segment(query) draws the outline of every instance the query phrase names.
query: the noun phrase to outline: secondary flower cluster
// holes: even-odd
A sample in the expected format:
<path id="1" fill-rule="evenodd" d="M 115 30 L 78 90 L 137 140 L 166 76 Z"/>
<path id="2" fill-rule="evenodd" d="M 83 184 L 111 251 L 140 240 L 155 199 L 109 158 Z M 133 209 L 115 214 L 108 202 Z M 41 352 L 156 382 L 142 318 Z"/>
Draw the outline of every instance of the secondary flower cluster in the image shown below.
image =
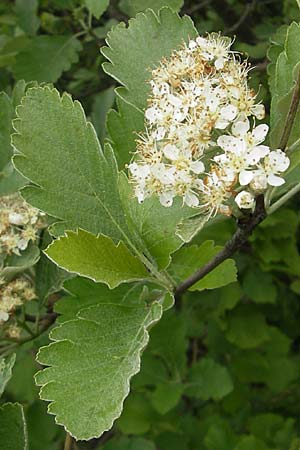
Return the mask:
<path id="1" fill-rule="evenodd" d="M 37 232 L 46 225 L 43 218 L 44 214 L 25 203 L 18 194 L 8 196 L 0 197 L 0 255 L 3 254 L 9 255 L 13 253 L 19 255 L 21 251 L 26 249 L 30 241 L 35 242 L 37 239 Z"/>
<path id="2" fill-rule="evenodd" d="M 10 316 L 15 310 L 19 306 L 20 306 L 26 302 L 32 300 L 36 298 L 35 292 L 30 282 L 25 278 L 21 277 L 14 280 L 10 282 L 4 282 L 0 283 L 0 323 L 7 322 Z"/>
<path id="3" fill-rule="evenodd" d="M 231 49 L 232 40 L 213 33 L 204 38 L 198 37 L 162 61 L 160 65 L 152 71 L 151 92 L 145 114 L 145 131 L 137 142 L 137 157 L 129 166 L 130 177 L 139 203 L 154 195 L 158 197 L 163 206 L 171 206 L 175 196 L 181 196 L 187 206 L 202 208 L 210 215 L 218 213 L 231 214 L 231 201 L 233 197 L 240 208 L 253 208 L 255 203 L 255 195 L 264 191 L 269 186 L 278 186 L 285 182 L 281 175 L 289 165 L 289 160 L 281 150 L 271 151 L 269 147 L 262 144 L 268 132 L 268 126 L 264 124 L 255 126 L 255 119 L 262 120 L 265 114 L 264 106 L 256 101 L 256 94 L 249 88 L 247 79 L 249 68 Z"/>

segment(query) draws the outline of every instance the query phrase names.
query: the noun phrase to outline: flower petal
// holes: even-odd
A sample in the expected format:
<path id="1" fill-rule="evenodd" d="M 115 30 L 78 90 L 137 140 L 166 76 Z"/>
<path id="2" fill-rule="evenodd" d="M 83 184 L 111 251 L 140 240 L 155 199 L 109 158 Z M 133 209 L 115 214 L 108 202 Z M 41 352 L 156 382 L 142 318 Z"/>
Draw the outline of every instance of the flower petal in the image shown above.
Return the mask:
<path id="1" fill-rule="evenodd" d="M 242 170 L 239 175 L 239 182 L 241 186 L 245 186 L 249 184 L 252 180 L 254 175 L 252 171 Z"/>
<path id="2" fill-rule="evenodd" d="M 252 135 L 256 143 L 258 144 L 264 141 L 268 132 L 269 128 L 267 124 L 261 124 L 254 128 L 252 132 Z"/>
<path id="3" fill-rule="evenodd" d="M 272 186 L 280 186 L 284 184 L 285 182 L 285 180 L 283 178 L 273 174 L 270 174 L 268 177 L 268 184 Z"/>

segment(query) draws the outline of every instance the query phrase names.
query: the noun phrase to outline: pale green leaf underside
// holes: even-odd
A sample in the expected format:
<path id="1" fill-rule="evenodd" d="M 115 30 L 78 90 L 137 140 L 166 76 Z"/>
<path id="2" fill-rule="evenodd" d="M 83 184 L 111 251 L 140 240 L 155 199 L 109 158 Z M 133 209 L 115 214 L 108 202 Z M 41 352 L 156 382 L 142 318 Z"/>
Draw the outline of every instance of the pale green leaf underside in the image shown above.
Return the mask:
<path id="1" fill-rule="evenodd" d="M 36 374 L 36 383 L 42 386 L 40 395 L 42 399 L 50 401 L 48 411 L 56 416 L 56 422 L 63 425 L 75 438 L 82 440 L 87 440 L 101 435 L 105 431 L 110 429 L 115 419 L 120 416 L 124 400 L 128 394 L 130 378 L 139 371 L 141 354 L 149 339 L 147 330 L 149 326 L 159 320 L 161 316 L 161 307 L 157 302 L 150 307 L 134 307 L 111 304 L 103 304 L 80 311 L 77 319 L 66 322 L 52 331 L 50 336 L 55 342 L 46 347 L 41 348 L 38 355 L 38 360 L 41 364 L 51 366 Z"/>
<path id="2" fill-rule="evenodd" d="M 30 89 L 17 110 L 18 119 L 14 120 L 14 127 L 17 133 L 13 135 L 13 143 L 18 153 L 14 158 L 14 163 L 17 169 L 27 178 L 36 185 L 24 188 L 22 194 L 28 202 L 48 213 L 52 216 L 62 220 L 64 229 L 73 229 L 82 228 L 95 234 L 102 233 L 109 236 L 118 241 L 130 234 L 124 217 L 118 191 L 116 162 L 108 147 L 106 155 L 102 152 L 95 131 L 91 124 L 87 122 L 82 108 L 79 102 L 73 102 L 70 96 L 65 94 L 61 97 L 56 89 L 44 87 Z"/>
<path id="3" fill-rule="evenodd" d="M 200 246 L 193 245 L 189 247 L 185 247 L 179 250 L 173 257 L 169 270 L 174 279 L 178 282 L 182 281 L 188 277 L 194 272 L 205 265 L 207 263 L 223 248 L 219 246 L 214 246 L 214 241 L 206 241 Z M 202 279 L 191 287 L 190 290 L 196 290 L 200 291 L 206 289 L 213 289 L 221 287 L 236 281 L 237 279 L 237 271 L 234 260 L 228 259 L 221 264 Z"/>
<path id="4" fill-rule="evenodd" d="M 126 89 L 118 89 L 118 94 L 126 101 L 143 110 L 147 104 L 147 100 L 150 90 L 147 81 L 150 79 L 151 71 L 160 61 L 164 57 L 168 57 L 175 49 L 179 47 L 190 38 L 196 37 L 197 32 L 190 18 L 186 16 L 182 18 L 168 8 L 163 8 L 156 16 L 153 11 L 149 9 L 144 13 L 139 13 L 136 18 L 130 20 L 127 29 L 125 24 L 121 23 L 110 31 L 106 40 L 108 47 L 104 47 L 101 51 L 110 62 L 104 64 L 103 68 L 107 73 L 118 81 Z"/>
<path id="5" fill-rule="evenodd" d="M 148 278 L 148 273 L 140 260 L 131 254 L 123 242 L 119 242 L 116 246 L 109 237 L 102 235 L 96 236 L 83 230 L 79 230 L 76 232 L 68 231 L 65 236 L 53 241 L 44 252 L 57 264 L 70 272 L 73 272 L 91 279 L 96 282 L 102 282 L 108 285 L 112 289 L 122 283 Z"/>
<path id="6" fill-rule="evenodd" d="M 0 407 L 0 448 L 4 450 L 28 450 L 28 445 L 27 430 L 24 413 L 22 405 L 18 404 L 7 403 Z"/>
<path id="7" fill-rule="evenodd" d="M 78 54 L 82 47 L 80 41 L 72 35 L 68 36 L 38 36 L 33 38 L 21 51 L 17 56 L 13 69 L 14 75 L 16 79 L 23 79 L 27 81 L 35 80 L 39 82 L 55 82 L 60 77 L 62 73 L 70 68 L 72 64 L 78 61 Z"/>

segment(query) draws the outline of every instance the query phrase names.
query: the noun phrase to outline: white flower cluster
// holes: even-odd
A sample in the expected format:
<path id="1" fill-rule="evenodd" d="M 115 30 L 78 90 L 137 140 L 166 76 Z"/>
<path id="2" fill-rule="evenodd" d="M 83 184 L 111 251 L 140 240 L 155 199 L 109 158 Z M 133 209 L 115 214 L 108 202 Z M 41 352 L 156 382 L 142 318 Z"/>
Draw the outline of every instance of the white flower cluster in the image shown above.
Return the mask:
<path id="1" fill-rule="evenodd" d="M 44 214 L 25 203 L 17 193 L 13 195 L 0 197 L 0 255 L 4 254 L 9 255 L 13 253 L 19 255 L 21 251 L 27 248 L 29 241 L 35 242 L 37 239 L 37 232 L 46 225 L 43 218 Z"/>
<path id="2" fill-rule="evenodd" d="M 0 286 L 0 324 L 8 321 L 10 316 L 15 310 L 19 306 L 20 306 L 26 302 L 35 299 L 36 295 L 34 290 L 31 284 L 27 279 L 23 278 L 18 278 L 10 282 L 3 282 Z"/>
<path id="3" fill-rule="evenodd" d="M 145 114 L 145 123 L 146 131 L 137 142 L 137 157 L 128 167 L 138 202 L 154 195 L 159 197 L 160 203 L 164 206 L 171 206 L 175 196 L 181 196 L 187 206 L 202 208 L 210 215 L 218 213 L 231 214 L 230 199 L 234 198 L 240 208 L 253 208 L 255 203 L 255 195 L 262 192 L 269 186 L 277 186 L 285 182 L 281 175 L 289 165 L 289 160 L 281 150 L 272 151 L 266 145 L 262 145 L 268 131 L 268 126 L 264 124 L 255 126 L 255 119 L 262 120 L 265 114 L 264 106 L 256 102 L 256 94 L 248 86 L 247 78 L 249 69 L 246 63 L 241 61 L 231 49 L 231 40 L 213 32 L 205 38 L 199 37 L 172 54 L 169 59 L 164 59 L 158 67 L 152 71 L 151 92 Z"/>

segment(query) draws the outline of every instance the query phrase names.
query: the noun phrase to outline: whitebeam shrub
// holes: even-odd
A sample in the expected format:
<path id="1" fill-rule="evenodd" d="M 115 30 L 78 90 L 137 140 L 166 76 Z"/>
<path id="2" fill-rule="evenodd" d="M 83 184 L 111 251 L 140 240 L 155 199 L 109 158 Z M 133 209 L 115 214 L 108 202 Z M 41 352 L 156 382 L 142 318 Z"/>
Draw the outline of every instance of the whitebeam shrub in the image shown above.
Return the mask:
<path id="1" fill-rule="evenodd" d="M 33 340 L 56 322 L 49 335 L 51 343 L 38 349 L 37 362 L 45 367 L 34 376 L 42 400 L 49 402 L 48 411 L 67 432 L 66 445 L 71 442 L 69 434 L 78 440 L 87 440 L 101 436 L 122 413 L 123 404 L 130 391 L 131 378 L 139 372 L 142 363 L 141 356 L 151 337 L 150 330 L 173 305 L 188 291 L 183 307 L 200 292 L 224 287 L 237 281 L 237 268 L 232 256 L 243 247 L 256 226 L 300 190 L 300 184 L 293 170 L 299 163 L 293 153 L 299 139 L 297 116 L 300 92 L 296 69 L 299 62 L 300 27 L 290 25 L 284 46 L 270 77 L 272 100 L 270 111 L 271 132 L 264 122 L 265 109 L 249 86 L 249 64 L 231 49 L 232 40 L 215 33 L 200 38 L 190 18 L 180 16 L 167 7 L 156 13 L 148 9 L 125 24 L 121 23 L 109 31 L 102 53 L 108 61 L 103 66 L 105 72 L 118 81 L 116 109 L 108 114 L 109 137 L 102 146 L 80 103 L 49 85 L 35 86 L 28 89 L 16 111 L 13 127 L 14 166 L 26 180 L 21 196 L 35 209 L 23 211 L 23 204 L 15 210 L 9 202 L 3 209 L 0 238 L 5 255 L 2 272 L 8 278 L 0 284 L 0 295 L 16 288 L 10 281 L 12 258 L 24 258 L 22 270 L 33 271 L 27 260 L 39 228 L 40 210 L 47 214 L 51 224 L 39 265 L 47 264 L 42 285 L 36 286 L 36 294 L 54 292 L 48 285 L 49 272 L 57 276 L 58 266 L 66 270 L 58 276 L 72 278 L 63 285 L 70 296 L 47 303 L 39 298 L 40 304 L 49 308 L 40 319 L 24 314 L 24 320 L 33 320 L 34 332 L 25 324 L 26 339 Z M 220 400 L 233 391 L 235 378 L 228 369 L 201 354 L 201 360 L 195 360 L 196 373 L 183 379 L 184 388 L 179 394 L 202 400 Z M 241 349 L 257 349 L 257 342 L 268 340 L 274 329 L 255 308 L 252 313 L 237 319 L 237 333 L 225 322 L 228 343 L 241 345 Z M 200 236 L 187 246 L 207 221 L 217 214 L 238 217 L 236 230 L 222 247 Z M 26 299 L 21 291 L 15 304 L 3 303 L 0 309 L 0 322 L 15 341 L 18 314 L 35 294 L 30 288 Z M 222 306 L 208 305 L 214 313 L 219 306 L 219 317 L 235 318 L 231 308 L 247 307 L 238 291 L 236 299 L 221 299 Z M 159 342 L 167 342 L 173 360 L 178 357 L 173 352 L 173 322 Z M 203 380 L 203 371 L 213 387 L 203 393 L 203 384 L 192 380 Z M 178 377 L 171 365 L 167 372 Z M 286 73 L 292 73 L 295 78 L 286 79 Z"/>

